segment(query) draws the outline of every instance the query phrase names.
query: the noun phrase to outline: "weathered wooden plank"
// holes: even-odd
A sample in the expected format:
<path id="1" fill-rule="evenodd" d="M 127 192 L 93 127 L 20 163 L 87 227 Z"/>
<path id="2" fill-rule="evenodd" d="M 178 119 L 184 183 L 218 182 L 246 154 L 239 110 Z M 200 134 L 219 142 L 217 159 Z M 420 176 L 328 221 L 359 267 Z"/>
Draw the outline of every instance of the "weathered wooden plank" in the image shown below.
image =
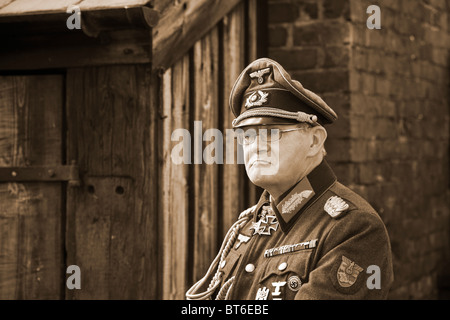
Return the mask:
<path id="1" fill-rule="evenodd" d="M 224 69 L 223 78 L 223 128 L 224 132 L 232 128 L 231 124 L 234 117 L 229 107 L 229 95 L 232 87 L 235 81 L 244 68 L 245 58 L 245 35 L 243 26 L 245 22 L 245 12 L 243 4 L 239 4 L 231 13 L 224 18 L 223 23 L 223 65 Z M 224 234 L 236 219 L 238 215 L 245 207 L 245 189 L 244 191 L 245 179 L 244 166 L 237 164 L 237 159 L 236 157 L 238 145 L 235 139 L 228 139 L 225 157 L 227 164 L 223 168 L 223 182 L 222 193 L 223 205 L 222 224 L 223 228 L 222 233 Z M 234 143 L 234 151 L 229 147 L 228 143 Z"/>
<path id="2" fill-rule="evenodd" d="M 110 7 L 101 9 L 91 6 L 82 12 L 80 25 L 82 30 L 75 29 L 69 30 L 66 25 L 69 14 L 65 12 L 48 14 L 29 14 L 0 16 L 0 34 L 3 40 L 0 55 L 0 70 L 26 70 L 60 68 L 100 65 L 141 63 L 150 63 L 152 54 L 152 36 L 151 27 L 157 23 L 159 13 L 148 7 L 139 7 L 129 6 L 115 8 L 113 2 Z"/>
<path id="3" fill-rule="evenodd" d="M 258 42 L 256 41 L 258 38 L 258 34 L 260 30 L 258 28 L 258 0 L 247 0 L 247 18 L 248 22 L 247 39 L 246 44 L 247 42 L 247 55 L 248 59 L 247 63 L 248 63 L 258 58 Z"/>
<path id="4" fill-rule="evenodd" d="M 147 7 L 125 7 L 123 8 L 109 8 L 79 11 L 79 25 L 82 31 L 89 37 L 97 37 L 101 31 L 106 31 L 132 29 L 145 29 L 149 30 L 158 23 L 159 13 L 154 9 Z M 53 34 L 65 32 L 67 36 L 74 32 L 81 31 L 78 29 L 68 29 L 67 22 L 73 23 L 72 16 L 78 8 L 69 8 L 66 12 L 44 13 L 13 15 L 0 15 L 0 34 L 5 35 Z"/>
<path id="5" fill-rule="evenodd" d="M 264 57 L 266 50 L 264 46 L 266 42 L 264 40 L 267 35 L 267 23 L 265 20 L 266 1 L 258 0 L 247 0 L 246 6 L 247 22 L 248 29 L 246 30 L 247 58 L 246 65 L 258 58 Z M 245 179 L 245 188 L 247 189 L 248 195 L 246 202 L 246 206 L 252 206 L 258 201 L 262 191 L 262 189 L 254 185 L 249 179 Z"/>
<path id="6" fill-rule="evenodd" d="M 182 142 L 184 138 L 177 136 L 172 140 L 173 130 L 182 129 L 189 130 L 189 112 L 190 108 L 189 97 L 189 56 L 186 55 L 170 69 L 165 72 L 162 79 L 162 148 L 160 194 L 162 200 L 160 211 L 163 231 L 162 244 L 163 265 L 162 274 L 163 282 L 162 298 L 170 300 L 175 299 L 183 299 L 187 284 L 188 235 L 189 197 L 188 188 L 189 170 L 188 163 L 175 164 L 172 158 L 172 150 L 175 145 Z"/>
<path id="7" fill-rule="evenodd" d="M 103 34 L 103 37 L 93 38 L 88 37 L 81 31 L 66 32 L 53 34 L 42 34 L 19 37 L 7 36 L 4 40 L 0 54 L 0 70 L 27 70 L 44 69 L 117 64 L 150 63 L 151 59 L 151 31 L 140 29 L 113 31 Z"/>
<path id="8" fill-rule="evenodd" d="M 109 299 L 120 299 L 124 297 L 131 298 L 137 298 L 142 297 L 137 294 L 139 288 L 134 284 L 136 275 L 132 275 L 134 271 L 138 269 L 141 273 L 145 271 L 136 268 L 135 263 L 140 260 L 139 255 L 143 254 L 145 250 L 136 250 L 135 246 L 137 241 L 135 237 L 135 233 L 139 227 L 136 221 L 136 215 L 127 213 L 135 211 L 134 196 L 134 184 L 131 178 L 113 177 L 111 183 L 108 184 L 108 190 L 105 190 L 110 202 L 111 208 L 110 253 L 110 266 L 114 266 L 109 280 L 112 284 L 113 290 L 110 291 Z"/>
<path id="9" fill-rule="evenodd" d="M 105 9 L 106 8 L 118 8 L 144 6 L 151 2 L 148 0 L 89 0 L 82 1 L 76 0 L 60 0 L 56 1 L 40 0 L 35 0 L 31 1 L 27 0 L 16 0 L 14 1 L 6 1 L 4 5 L 2 6 L 0 1 L 0 16 L 13 15 L 27 15 L 47 13 L 65 13 L 68 8 L 74 5 L 78 6 L 81 11 Z"/>
<path id="10" fill-rule="evenodd" d="M 81 9 L 86 7 L 86 10 L 92 10 L 106 8 L 112 8 L 110 7 L 117 8 L 132 7 L 149 5 L 154 1 L 148 0 L 83 0 L 77 5 L 79 5 Z"/>
<path id="11" fill-rule="evenodd" d="M 0 8 L 2 8 L 6 6 L 15 0 L 0 0 Z"/>
<path id="12" fill-rule="evenodd" d="M 78 1 L 71 0 L 53 1 L 39 0 L 35 1 L 19 0 L 15 0 L 4 6 L 0 10 L 0 15 L 21 15 L 34 13 L 41 12 L 59 12 L 66 11 L 68 7 L 77 3 Z"/>
<path id="13" fill-rule="evenodd" d="M 134 186 L 133 180 L 128 177 L 111 177 L 84 177 L 84 192 L 77 192 L 77 220 L 74 226 L 72 218 L 67 222 L 71 224 L 68 229 L 72 232 L 77 232 L 76 239 L 75 248 L 71 247 L 70 249 L 76 249 L 76 261 L 72 262 L 72 256 L 68 264 L 75 264 L 80 267 L 82 278 L 81 290 L 68 290 L 67 298 L 94 299 L 130 299 L 140 297 L 134 292 L 139 289 L 134 280 L 135 276 L 134 256 L 140 253 L 135 246 L 137 240 L 134 233 L 138 231 L 135 223 Z"/>
<path id="14" fill-rule="evenodd" d="M 62 212 L 61 183 L 18 183 L 0 182 L 0 299 L 58 299 L 62 297 L 61 287 L 63 262 Z M 62 161 L 62 141 L 63 75 L 39 75 L 37 76 L 5 76 L 0 78 L 0 166 L 59 165 Z"/>
<path id="15" fill-rule="evenodd" d="M 155 2 L 155 9 L 159 11 L 158 4 L 165 10 L 161 12 L 161 17 L 158 23 L 153 29 L 153 51 L 154 55 L 153 62 L 154 68 L 164 70 L 168 68 L 190 50 L 194 43 L 202 37 L 228 13 L 233 8 L 242 0 L 218 0 L 214 1 L 204 0 L 185 0 L 183 1 L 174 1 L 172 6 L 168 6 L 166 2 Z"/>
<path id="16" fill-rule="evenodd" d="M 219 186 L 218 167 L 223 161 L 223 144 L 221 136 L 217 136 L 219 125 L 219 44 L 218 27 L 215 27 L 204 37 L 195 44 L 193 50 L 194 107 L 193 114 L 193 121 L 201 121 L 204 142 L 199 155 L 202 159 L 202 164 L 193 166 L 193 175 L 194 203 L 193 207 L 194 221 L 193 266 L 193 279 L 200 279 L 205 273 L 218 250 L 217 242 L 218 232 L 218 192 Z"/>
<path id="17" fill-rule="evenodd" d="M 67 263 L 79 265 L 82 275 L 82 290 L 66 290 L 67 297 L 73 299 L 156 299 L 158 289 L 158 262 L 156 246 L 158 242 L 158 218 L 155 214 L 158 204 L 157 194 L 156 151 L 155 135 L 156 127 L 155 112 L 152 108 L 150 69 L 148 65 L 136 65 L 74 69 L 68 69 L 67 77 L 68 158 L 77 160 L 83 175 L 81 188 L 69 190 L 67 198 L 67 227 L 66 231 L 67 253 Z"/>

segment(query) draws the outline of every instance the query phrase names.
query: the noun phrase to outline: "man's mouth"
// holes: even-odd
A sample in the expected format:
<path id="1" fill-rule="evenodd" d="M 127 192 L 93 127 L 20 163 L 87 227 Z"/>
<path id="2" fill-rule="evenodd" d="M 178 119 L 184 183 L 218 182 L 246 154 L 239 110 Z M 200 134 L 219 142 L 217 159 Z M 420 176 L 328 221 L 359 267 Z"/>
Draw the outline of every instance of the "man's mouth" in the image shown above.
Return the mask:
<path id="1" fill-rule="evenodd" d="M 273 163 L 267 160 L 261 159 L 257 159 L 252 162 L 251 161 L 250 168 L 254 166 L 255 165 L 270 165 Z"/>

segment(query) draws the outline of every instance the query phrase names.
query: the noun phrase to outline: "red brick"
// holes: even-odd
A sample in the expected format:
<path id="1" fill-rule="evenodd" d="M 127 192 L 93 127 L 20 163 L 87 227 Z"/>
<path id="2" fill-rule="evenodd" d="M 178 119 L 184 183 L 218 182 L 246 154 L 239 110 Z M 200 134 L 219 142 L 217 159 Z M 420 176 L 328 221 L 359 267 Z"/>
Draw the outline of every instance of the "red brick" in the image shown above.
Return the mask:
<path id="1" fill-rule="evenodd" d="M 374 50 L 368 55 L 367 60 L 367 67 L 366 71 L 377 73 L 381 73 L 383 60 L 383 55 L 382 53 L 378 53 L 378 50 Z"/>
<path id="2" fill-rule="evenodd" d="M 356 167 L 354 164 L 348 163 L 333 163 L 332 168 L 341 183 L 343 183 L 347 185 L 352 182 L 356 180 L 357 176 Z M 333 143 L 332 141 L 329 143 Z"/>
<path id="3" fill-rule="evenodd" d="M 290 71 L 295 70 L 312 69 L 316 66 L 317 62 L 317 50 L 315 49 L 269 49 L 269 57 L 277 61 L 284 66 L 285 69 Z"/>
<path id="4" fill-rule="evenodd" d="M 300 9 L 301 11 L 300 16 L 300 20 L 302 21 L 306 21 L 313 20 L 318 18 L 318 6 L 317 1 L 311 2 L 312 3 L 301 1 L 300 4 Z"/>
<path id="5" fill-rule="evenodd" d="M 334 138 L 330 136 L 330 137 L 325 143 L 325 147 L 327 151 L 327 157 L 330 162 L 348 162 L 350 159 L 350 147 L 351 141 L 347 139 L 334 139 Z"/>
<path id="6" fill-rule="evenodd" d="M 385 9 L 385 7 L 388 7 L 393 9 L 396 10 L 396 11 L 401 9 L 401 1 L 397 0 L 383 0 L 383 12 Z"/>
<path id="7" fill-rule="evenodd" d="M 369 95 L 373 95 L 375 92 L 375 77 L 373 74 L 367 73 L 363 73 L 361 74 L 362 84 L 362 90 L 364 94 Z"/>
<path id="8" fill-rule="evenodd" d="M 368 59 L 368 55 L 369 55 L 367 51 L 360 48 L 354 48 L 352 51 L 352 56 L 351 63 L 352 65 L 356 70 L 367 71 Z"/>
<path id="9" fill-rule="evenodd" d="M 449 136 L 448 86 L 450 81 L 448 76 L 450 35 L 448 31 L 450 0 L 411 1 L 407 0 L 347 0 L 325 0 L 314 2 L 323 6 L 311 15 L 306 13 L 306 4 L 312 4 L 313 0 L 289 0 L 299 8 L 299 17 L 289 25 L 283 24 L 291 33 L 283 49 L 295 52 L 306 49 L 316 49 L 315 64 L 311 69 L 292 70 L 302 64 L 290 62 L 293 78 L 300 80 L 305 87 L 320 94 L 328 104 L 338 112 L 339 120 L 327 128 L 329 135 L 326 144 L 328 159 L 346 184 L 368 200 L 379 213 L 388 228 L 394 256 L 395 283 L 390 296 L 402 299 L 432 297 L 437 293 L 436 274 L 439 265 L 448 266 L 438 270 L 450 279 L 450 227 L 448 223 L 450 215 L 448 150 Z M 372 4 L 380 5 L 382 17 L 382 30 L 368 30 L 365 25 L 367 17 L 366 8 Z M 346 22 L 347 7 L 351 5 L 351 22 Z M 295 57 L 283 52 L 285 60 L 294 61 Z M 310 68 L 312 61 L 303 66 Z M 287 45 L 296 47 L 288 49 Z"/>
<path id="10" fill-rule="evenodd" d="M 388 38 L 388 29 L 382 29 L 366 29 L 365 36 L 365 46 L 380 49 L 384 48 L 386 44 L 386 38 Z"/>
<path id="11" fill-rule="evenodd" d="M 337 67 L 347 67 L 349 63 L 349 56 L 350 48 L 345 46 L 337 46 L 333 47 L 326 47 L 325 50 L 325 57 L 323 65 L 324 68 Z"/>
<path id="12" fill-rule="evenodd" d="M 323 21 L 319 21 L 319 22 L 307 25 L 299 26 L 294 28 L 293 40 L 295 46 L 310 45 L 325 45 L 329 46 L 334 45 L 341 45 L 348 44 L 350 40 L 349 33 L 349 25 L 346 23 L 335 21 L 327 22 Z"/>
<path id="13" fill-rule="evenodd" d="M 328 92 L 330 93 L 325 93 L 321 94 L 322 99 L 335 110 L 338 114 L 339 118 L 347 117 L 347 118 L 351 115 L 349 115 L 351 104 L 350 98 L 350 94 L 349 93 L 341 92 Z"/>
<path id="14" fill-rule="evenodd" d="M 288 33 L 285 27 L 279 26 L 269 26 L 269 39 L 268 39 L 270 48 L 271 47 L 276 47 L 285 46 L 287 42 Z"/>
<path id="15" fill-rule="evenodd" d="M 367 4 L 360 0 L 349 0 L 351 9 L 350 10 L 350 15 L 351 21 L 355 22 L 359 24 L 365 23 L 368 16 L 366 14 L 366 10 L 368 6 Z"/>
<path id="16" fill-rule="evenodd" d="M 304 86 L 304 87 L 317 93 L 336 92 L 349 90 L 349 74 L 347 70 L 337 70 L 298 71 L 291 74 L 294 79 L 300 79 L 300 81 Z"/>
<path id="17" fill-rule="evenodd" d="M 423 19 L 424 5 L 421 1 L 402 0 L 401 12 L 405 15 L 411 20 L 413 20 L 409 18 L 412 17 L 418 19 Z"/>
<path id="18" fill-rule="evenodd" d="M 350 7 L 349 0 L 324 0 L 323 5 L 324 13 L 324 17 L 327 18 L 337 18 L 342 17 L 346 19 L 348 19 L 350 14 Z"/>
<path id="19" fill-rule="evenodd" d="M 349 127 L 349 121 L 350 121 L 348 117 L 339 116 L 339 113 L 338 115 L 339 117 L 337 121 L 331 126 L 327 127 L 327 132 L 329 137 L 335 139 L 347 139 L 351 137 L 351 135 Z"/>
<path id="20" fill-rule="evenodd" d="M 273 3 L 269 3 L 268 10 L 268 17 L 269 23 L 279 23 L 292 22 L 296 20 L 299 16 L 299 9 L 296 4 L 288 3 L 281 3 L 275 2 Z"/>

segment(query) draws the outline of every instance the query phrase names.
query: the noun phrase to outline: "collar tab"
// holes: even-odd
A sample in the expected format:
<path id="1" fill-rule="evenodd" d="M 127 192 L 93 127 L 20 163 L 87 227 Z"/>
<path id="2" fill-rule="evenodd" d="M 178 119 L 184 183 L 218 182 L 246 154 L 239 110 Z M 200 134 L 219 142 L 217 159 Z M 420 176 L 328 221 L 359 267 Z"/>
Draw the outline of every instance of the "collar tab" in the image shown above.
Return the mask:
<path id="1" fill-rule="evenodd" d="M 337 180 L 336 176 L 326 161 L 324 159 L 313 171 L 301 180 L 276 204 L 272 197 L 270 197 L 270 204 L 280 224 L 281 229 L 285 233 L 287 233 L 301 214 L 305 211 L 334 184 Z"/>

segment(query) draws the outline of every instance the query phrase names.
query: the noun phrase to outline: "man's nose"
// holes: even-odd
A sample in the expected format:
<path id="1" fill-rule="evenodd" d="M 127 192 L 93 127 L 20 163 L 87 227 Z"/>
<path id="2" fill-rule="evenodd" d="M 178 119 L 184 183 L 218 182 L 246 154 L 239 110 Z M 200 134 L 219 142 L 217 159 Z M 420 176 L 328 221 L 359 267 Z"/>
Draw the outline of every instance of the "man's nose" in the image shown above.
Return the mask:
<path id="1" fill-rule="evenodd" d="M 250 152 L 255 153 L 259 153 L 257 154 L 264 153 L 268 153 L 270 149 L 269 142 L 268 142 L 263 139 L 261 139 L 260 135 L 257 135 L 252 143 L 248 145 L 249 149 Z"/>

